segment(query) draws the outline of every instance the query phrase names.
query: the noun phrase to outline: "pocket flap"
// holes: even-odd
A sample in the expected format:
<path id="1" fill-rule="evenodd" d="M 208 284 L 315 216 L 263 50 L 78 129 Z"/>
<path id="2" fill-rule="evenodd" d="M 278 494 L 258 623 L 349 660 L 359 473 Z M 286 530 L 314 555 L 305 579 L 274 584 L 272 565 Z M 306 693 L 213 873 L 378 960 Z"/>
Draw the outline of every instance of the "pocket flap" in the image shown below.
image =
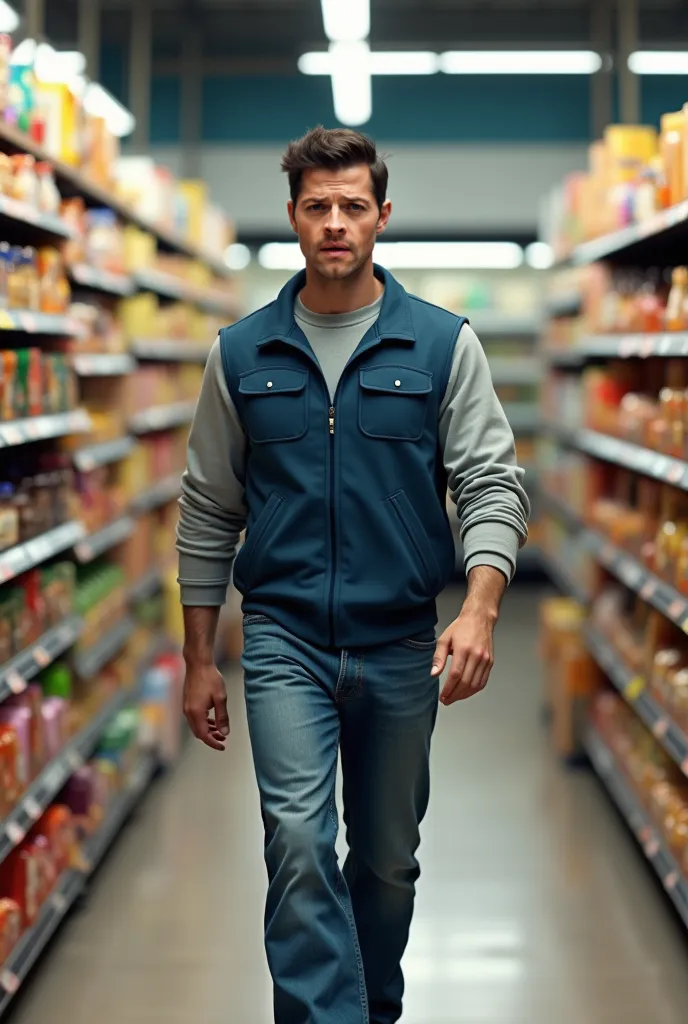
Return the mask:
<path id="1" fill-rule="evenodd" d="M 282 367 L 274 367 L 270 368 L 262 368 L 244 373 L 240 376 L 239 387 L 239 393 L 249 395 L 267 395 L 302 392 L 305 388 L 308 376 L 308 371 L 294 368 Z"/>
<path id="2" fill-rule="evenodd" d="M 419 369 L 394 365 L 384 365 L 360 369 L 360 386 L 366 390 L 405 395 L 420 395 L 429 393 L 432 389 L 432 373 Z"/>

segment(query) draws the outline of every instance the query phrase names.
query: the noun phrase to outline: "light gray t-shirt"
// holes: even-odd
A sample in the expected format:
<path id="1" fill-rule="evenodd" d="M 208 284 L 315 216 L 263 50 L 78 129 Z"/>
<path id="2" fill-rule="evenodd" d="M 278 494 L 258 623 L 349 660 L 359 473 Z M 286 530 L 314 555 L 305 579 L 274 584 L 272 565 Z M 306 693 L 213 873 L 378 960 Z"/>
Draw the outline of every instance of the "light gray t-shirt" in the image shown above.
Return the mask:
<path id="1" fill-rule="evenodd" d="M 350 312 L 331 314 L 323 314 L 315 313 L 305 307 L 299 295 L 297 296 L 294 309 L 295 320 L 305 335 L 321 367 L 332 402 L 340 378 L 348 361 L 369 329 L 378 320 L 384 296 L 384 292 L 372 304 Z"/>

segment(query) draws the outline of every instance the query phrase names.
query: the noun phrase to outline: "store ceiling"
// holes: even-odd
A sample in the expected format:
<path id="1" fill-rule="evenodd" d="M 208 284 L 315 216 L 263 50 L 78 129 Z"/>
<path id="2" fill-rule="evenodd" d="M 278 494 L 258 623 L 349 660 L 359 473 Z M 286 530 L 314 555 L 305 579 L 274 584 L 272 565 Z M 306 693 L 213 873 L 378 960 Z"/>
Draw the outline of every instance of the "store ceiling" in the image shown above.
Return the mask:
<path id="1" fill-rule="evenodd" d="M 475 46 L 483 48 L 557 46 L 576 48 L 590 45 L 591 5 L 599 6 L 604 0 L 372 0 L 371 42 L 375 48 L 454 49 Z M 188 16 L 201 30 L 207 56 L 256 61 L 256 71 L 266 70 L 263 59 L 279 64 L 281 70 L 288 70 L 302 52 L 325 46 L 319 0 L 154 0 L 155 50 L 162 57 L 174 57 L 179 50 Z M 641 44 L 646 47 L 688 41 L 688 0 L 640 0 Z M 75 41 L 78 0 L 45 0 L 48 35 L 58 44 Z M 130 36 L 129 10 L 143 0 L 101 0 L 104 37 L 114 43 L 125 43 Z"/>

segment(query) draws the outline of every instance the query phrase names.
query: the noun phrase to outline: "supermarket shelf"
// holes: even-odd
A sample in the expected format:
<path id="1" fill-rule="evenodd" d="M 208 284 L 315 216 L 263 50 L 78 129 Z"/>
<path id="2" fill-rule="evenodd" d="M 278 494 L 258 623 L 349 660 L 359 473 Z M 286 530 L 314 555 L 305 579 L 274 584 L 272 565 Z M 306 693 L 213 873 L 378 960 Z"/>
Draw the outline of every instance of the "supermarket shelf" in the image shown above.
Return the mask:
<path id="1" fill-rule="evenodd" d="M 672 265 L 676 262 L 680 263 L 688 238 L 688 201 L 684 201 L 655 215 L 639 224 L 630 226 L 577 246 L 573 251 L 571 261 L 574 265 L 584 265 L 602 259 L 609 259 L 615 262 L 632 262 L 641 265 L 654 265 L 655 256 L 661 253 L 661 265 Z"/>
<path id="2" fill-rule="evenodd" d="M 31 540 L 2 552 L 0 556 L 0 583 L 6 582 L 53 557 L 71 548 L 83 538 L 85 532 L 82 523 L 75 521 L 70 521 Z"/>
<path id="3" fill-rule="evenodd" d="M 74 668 L 78 676 L 83 679 L 89 679 L 93 677 L 112 659 L 120 652 L 129 639 L 135 628 L 134 622 L 128 617 L 124 617 L 100 640 L 86 649 L 76 653 L 73 660 Z"/>
<path id="4" fill-rule="evenodd" d="M 485 309 L 486 310 L 472 310 L 467 313 L 471 325 L 480 339 L 484 339 L 489 336 L 528 337 L 534 337 L 540 332 L 542 324 L 539 317 L 531 316 L 518 316 Z"/>
<path id="5" fill-rule="evenodd" d="M 130 454 L 136 441 L 130 436 L 126 435 L 116 439 L 91 445 L 78 449 L 74 454 L 74 464 L 81 472 L 88 472 L 96 468 L 122 460 Z"/>
<path id="6" fill-rule="evenodd" d="M 188 362 L 205 364 L 211 349 L 206 345 L 201 345 L 191 342 L 162 339 L 137 339 L 132 342 L 131 349 L 134 356 L 141 360 L 152 360 L 168 362 Z"/>
<path id="7" fill-rule="evenodd" d="M 73 239 L 78 236 L 69 224 L 57 215 L 43 212 L 35 208 L 29 203 L 2 195 L 0 199 L 0 217 L 25 225 L 61 239 Z"/>
<path id="8" fill-rule="evenodd" d="M 10 661 L 0 668 L 0 703 L 13 694 L 18 694 L 24 691 L 29 681 L 61 654 L 72 646 L 81 634 L 83 629 L 83 620 L 75 615 L 71 615 L 43 634 L 37 641 L 21 652 Z"/>
<path id="9" fill-rule="evenodd" d="M 539 423 L 539 411 L 537 405 L 532 403 L 510 402 L 505 402 L 503 405 L 504 412 L 511 427 L 514 432 L 533 432 L 537 430 Z"/>
<path id="10" fill-rule="evenodd" d="M 12 812 L 5 818 L 0 827 L 0 862 L 4 861 L 10 852 L 20 844 L 29 830 L 55 798 L 71 775 L 83 765 L 86 758 L 92 753 L 108 723 L 131 698 L 130 692 L 126 690 L 117 693 L 100 712 L 60 753 L 39 775 L 26 792 Z"/>
<path id="11" fill-rule="evenodd" d="M 573 369 L 581 367 L 585 360 L 585 356 L 579 346 L 572 346 L 557 348 L 546 344 L 539 349 L 543 360 L 547 366 L 564 369 L 568 368 Z"/>
<path id="12" fill-rule="evenodd" d="M 83 377 L 108 376 L 122 376 L 132 374 L 136 368 L 136 362 L 130 353 L 84 353 L 74 356 L 73 363 L 76 374 Z"/>
<path id="13" fill-rule="evenodd" d="M 541 489 L 539 493 L 539 499 L 542 507 L 546 512 L 550 512 L 563 521 L 571 529 L 575 531 L 582 529 L 583 525 L 580 516 L 564 501 L 549 491 Z"/>
<path id="14" fill-rule="evenodd" d="M 550 553 L 543 549 L 540 559 L 541 564 L 552 581 L 563 594 L 573 598 L 581 604 L 588 604 L 591 599 L 587 592 L 570 574 L 566 566 Z"/>
<path id="15" fill-rule="evenodd" d="M 679 593 L 675 588 L 652 573 L 633 557 L 609 542 L 601 535 L 592 530 L 585 530 L 585 540 L 598 562 L 625 585 L 685 632 L 688 632 L 688 599 Z"/>
<path id="16" fill-rule="evenodd" d="M 533 385 L 539 383 L 542 377 L 542 369 L 539 360 L 527 357 L 519 358 L 511 358 L 503 357 L 490 359 L 488 354 L 490 370 L 493 384 L 497 386 L 504 385 Z"/>
<path id="17" fill-rule="evenodd" d="M 557 366 L 582 366 L 587 360 L 602 359 L 622 359 L 659 357 L 670 358 L 688 356 L 688 331 L 624 334 L 603 334 L 589 335 L 581 339 L 577 344 L 561 350 L 545 349 L 545 357 L 550 364 Z"/>
<path id="18" fill-rule="evenodd" d="M 585 748 L 596 772 L 617 806 L 661 881 L 686 926 L 688 926 L 688 881 L 636 795 L 626 780 L 611 751 L 596 729 L 589 724 L 584 737 Z"/>
<path id="19" fill-rule="evenodd" d="M 594 658 L 619 692 L 649 728 L 670 756 L 681 768 L 684 774 L 688 776 L 688 737 L 671 718 L 645 687 L 645 680 L 630 669 L 623 661 L 612 645 L 598 630 L 588 624 L 585 629 L 585 635 L 587 646 Z"/>
<path id="20" fill-rule="evenodd" d="M 158 592 L 161 586 L 162 578 L 160 569 L 156 568 L 151 570 L 133 584 L 131 585 L 129 593 L 129 601 L 132 604 L 146 600 Z"/>
<path id="21" fill-rule="evenodd" d="M 199 288 L 172 274 L 154 269 L 142 269 L 135 272 L 134 279 L 137 286 L 140 290 L 153 292 L 161 297 L 183 302 L 191 303 L 208 312 L 234 316 L 238 310 L 238 304 L 233 297 L 216 290 Z"/>
<path id="22" fill-rule="evenodd" d="M 551 318 L 560 318 L 576 316 L 580 311 L 582 300 L 582 294 L 575 289 L 557 296 L 552 296 L 548 301 L 546 305 L 546 315 Z"/>
<path id="23" fill-rule="evenodd" d="M 181 472 L 177 472 L 165 478 L 137 496 L 132 502 L 131 507 L 133 512 L 138 513 L 147 512 L 163 506 L 176 499 L 179 495 L 181 487 Z"/>
<path id="24" fill-rule="evenodd" d="M 0 447 L 11 447 L 41 440 L 88 432 L 91 428 L 91 421 L 85 409 L 77 409 L 68 412 L 34 417 L 7 422 L 0 424 Z"/>
<path id="25" fill-rule="evenodd" d="M 13 331 L 30 334 L 66 337 L 80 337 L 83 333 L 83 327 L 78 321 L 71 317 L 64 315 L 42 313 L 37 311 L 27 310 L 0 309 L 0 331 Z"/>
<path id="26" fill-rule="evenodd" d="M 88 878 L 96 869 L 153 779 L 158 766 L 157 760 L 151 754 L 143 754 L 130 776 L 123 791 L 112 801 L 105 820 L 96 833 L 84 844 L 82 870 L 68 869 L 60 877 L 52 893 L 45 902 L 34 925 L 26 931 L 9 957 L 0 973 L 0 1017 L 7 1010 L 14 996 L 23 983 L 42 952 L 58 929 L 65 916 L 84 890 Z"/>
<path id="27" fill-rule="evenodd" d="M 673 485 L 684 490 L 688 490 L 688 463 L 623 440 L 591 430 L 582 430 L 575 436 L 573 442 L 574 446 L 594 457 L 613 463 Z"/>
<path id="28" fill-rule="evenodd" d="M 128 539 L 135 530 L 135 521 L 129 516 L 122 516 L 96 532 L 87 536 L 75 546 L 75 553 L 77 560 L 82 564 L 86 564 L 92 561 L 100 555 Z"/>
<path id="29" fill-rule="evenodd" d="M 127 274 L 115 273 L 81 263 L 68 268 L 69 276 L 75 284 L 121 297 L 129 297 L 135 293 L 136 287 L 133 278 Z"/>
<path id="30" fill-rule="evenodd" d="M 194 400 L 150 407 L 136 414 L 130 419 L 130 429 L 136 434 L 140 434 L 172 428 L 190 423 L 193 418 L 196 402 Z"/>
<path id="31" fill-rule="evenodd" d="M 112 209 L 125 221 L 129 222 L 154 235 L 163 247 L 178 252 L 205 263 L 217 273 L 226 275 L 230 272 L 222 259 L 211 255 L 173 230 L 151 222 L 137 214 L 128 204 L 120 200 L 111 190 L 99 184 L 77 169 L 50 156 L 43 147 L 37 144 L 28 136 L 5 122 L 0 124 L 0 150 L 11 152 L 24 152 L 32 154 L 36 159 L 49 162 L 53 168 L 61 192 L 66 195 L 80 195 L 91 204 Z"/>
<path id="32" fill-rule="evenodd" d="M 541 420 L 539 426 L 542 433 L 558 441 L 559 443 L 575 447 L 579 438 L 582 430 L 579 428 L 548 420 Z"/>

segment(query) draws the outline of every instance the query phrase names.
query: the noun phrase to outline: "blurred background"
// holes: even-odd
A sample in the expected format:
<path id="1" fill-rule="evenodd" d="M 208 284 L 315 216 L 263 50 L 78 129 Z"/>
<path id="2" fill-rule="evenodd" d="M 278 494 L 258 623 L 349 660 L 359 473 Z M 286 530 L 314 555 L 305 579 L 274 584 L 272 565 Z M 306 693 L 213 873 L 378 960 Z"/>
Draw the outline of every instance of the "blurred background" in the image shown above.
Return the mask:
<path id="1" fill-rule="evenodd" d="M 271 987 L 262 949 L 263 842 L 242 698 L 240 601 L 232 588 L 219 629 L 217 656 L 227 678 L 234 733 L 224 758 L 190 742 L 181 720 L 181 623 L 174 550 L 176 506 L 188 432 L 207 354 L 219 328 L 267 303 L 303 262 L 286 217 L 287 183 L 278 166 L 285 144 L 317 124 L 354 126 L 373 135 L 388 161 L 394 215 L 375 256 L 418 296 L 468 316 L 484 346 L 509 420 L 533 505 L 532 528 L 498 626 L 495 670 L 485 694 L 440 715 L 434 746 L 434 790 L 424 830 L 417 914 L 405 963 L 407 1024 L 684 1024 L 688 1017 L 688 44 L 687 0 L 5 0 L 0 0 L 0 804 L 0 1016 L 22 1024 L 188 1024 L 270 1024 Z M 440 600 L 441 628 L 459 612 L 464 584 L 457 525 L 457 579 Z"/>

